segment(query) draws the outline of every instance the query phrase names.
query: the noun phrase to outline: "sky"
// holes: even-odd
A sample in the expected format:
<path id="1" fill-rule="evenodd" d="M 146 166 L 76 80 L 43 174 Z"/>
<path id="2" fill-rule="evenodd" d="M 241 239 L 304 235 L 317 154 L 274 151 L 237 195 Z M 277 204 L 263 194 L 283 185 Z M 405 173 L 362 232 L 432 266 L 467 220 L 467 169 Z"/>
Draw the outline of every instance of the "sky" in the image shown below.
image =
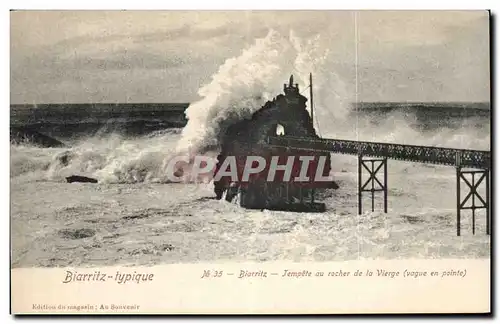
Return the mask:
<path id="1" fill-rule="evenodd" d="M 141 102 L 190 102 L 199 99 L 197 92 L 200 87 L 210 81 L 211 77 L 226 60 L 238 55 L 258 38 L 264 37 L 270 28 L 287 35 L 291 30 L 304 40 L 321 34 L 322 46 L 331 52 L 331 61 L 328 66 L 349 89 L 357 88 L 359 101 L 489 101 L 490 89 L 489 74 L 489 17 L 486 11 L 359 11 L 355 14 L 349 11 L 71 11 L 13 11 L 11 15 L 11 104 L 30 103 Z"/>

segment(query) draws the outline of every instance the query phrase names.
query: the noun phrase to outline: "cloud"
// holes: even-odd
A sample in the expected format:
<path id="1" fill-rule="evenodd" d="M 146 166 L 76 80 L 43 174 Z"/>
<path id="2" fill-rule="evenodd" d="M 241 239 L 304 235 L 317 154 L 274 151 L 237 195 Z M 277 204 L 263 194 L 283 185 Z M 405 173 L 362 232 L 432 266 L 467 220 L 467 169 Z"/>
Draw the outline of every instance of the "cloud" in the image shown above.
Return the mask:
<path id="1" fill-rule="evenodd" d="M 353 92 L 355 79 L 355 29 L 353 12 L 312 11 L 166 12 L 103 11 L 87 12 L 28 12 L 15 12 L 11 17 L 11 100 L 15 103 L 30 102 L 135 101 L 191 101 L 197 99 L 197 91 L 226 59 L 236 56 L 257 38 L 262 37 L 272 28 L 286 36 L 292 29 L 299 37 L 308 38 L 320 33 L 322 50 L 329 50 L 337 62 L 330 67 Z M 375 12 L 365 11 L 357 14 L 360 100 L 400 101 L 405 100 L 489 100 L 488 16 L 483 12 Z"/>
<path id="2" fill-rule="evenodd" d="M 430 41 L 426 39 L 420 43 L 406 42 L 398 46 L 383 44 L 375 47 L 372 42 L 370 50 L 366 50 L 360 45 L 360 63 L 361 67 L 360 86 L 361 97 L 368 101 L 386 100 L 397 101 L 488 101 L 490 91 L 489 84 L 489 57 L 488 20 L 483 18 L 468 19 L 466 24 L 454 24 L 442 25 L 434 31 L 434 38 L 441 41 Z M 404 89 L 399 87 L 395 85 L 404 85 Z M 405 36 L 403 31 L 399 37 Z"/>

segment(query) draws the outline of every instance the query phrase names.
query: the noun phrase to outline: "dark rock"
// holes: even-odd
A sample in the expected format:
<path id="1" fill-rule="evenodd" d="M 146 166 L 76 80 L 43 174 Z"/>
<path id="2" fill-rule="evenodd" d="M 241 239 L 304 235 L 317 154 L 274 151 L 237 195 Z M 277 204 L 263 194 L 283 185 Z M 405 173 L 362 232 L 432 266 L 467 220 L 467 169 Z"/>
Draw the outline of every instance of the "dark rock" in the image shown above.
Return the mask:
<path id="1" fill-rule="evenodd" d="M 93 183 L 98 183 L 98 180 L 93 178 L 86 177 L 84 176 L 73 175 L 69 177 L 66 177 L 67 182 L 70 183 L 76 182 Z"/>
<path id="2" fill-rule="evenodd" d="M 328 183 L 326 188 L 331 189 L 339 189 L 339 186 L 337 182 L 333 181 L 329 182 L 331 183 Z"/>
<path id="3" fill-rule="evenodd" d="M 60 153 L 54 157 L 54 160 L 62 166 L 65 167 L 69 165 L 72 159 L 76 156 L 75 153 L 74 153 L 70 151 L 65 151 L 61 153 Z"/>
<path id="4" fill-rule="evenodd" d="M 216 173 L 222 168 L 227 157 L 235 157 L 239 175 L 241 176 L 248 156 L 258 156 L 263 158 L 268 166 L 272 158 L 276 157 L 285 162 L 287 157 L 310 156 L 315 161 L 325 157 L 323 176 L 329 176 L 331 169 L 331 153 L 305 149 L 297 149 L 290 145 L 283 147 L 266 145 L 268 137 L 284 136 L 282 138 L 297 137 L 315 139 L 320 138 L 313 126 L 313 121 L 306 107 L 307 98 L 301 95 L 297 84 L 293 83 L 292 76 L 289 83 L 284 85 L 284 95 L 280 94 L 271 101 L 267 102 L 247 119 L 241 120 L 233 124 L 229 119 L 226 124 L 220 126 L 219 135 L 220 153 L 217 157 Z M 340 185 L 336 181 L 327 182 L 311 181 L 314 183 L 303 185 L 284 180 L 275 175 L 274 181 L 267 181 L 267 174 L 268 170 L 264 169 L 261 173 L 255 175 L 247 181 L 238 181 L 235 185 L 229 176 L 223 176 L 218 180 L 214 180 L 214 191 L 217 199 L 221 199 L 226 192 L 226 200 L 231 201 L 240 192 L 240 206 L 248 209 L 303 210 L 311 210 L 321 212 L 326 210 L 325 204 L 315 204 L 305 205 L 304 201 L 313 201 L 317 191 L 328 189 L 338 189 Z M 303 163 L 297 161 L 293 164 L 291 177 L 296 177 Z M 295 201 L 299 201 L 298 205 L 290 204 Z"/>
<path id="5" fill-rule="evenodd" d="M 161 247 L 162 250 L 165 251 L 170 251 L 174 250 L 174 246 L 170 244 L 163 244 Z"/>
<path id="6" fill-rule="evenodd" d="M 150 215 L 141 213 L 139 214 L 130 215 L 122 217 L 122 219 L 129 220 L 137 219 L 141 219 L 149 217 L 149 216 Z"/>

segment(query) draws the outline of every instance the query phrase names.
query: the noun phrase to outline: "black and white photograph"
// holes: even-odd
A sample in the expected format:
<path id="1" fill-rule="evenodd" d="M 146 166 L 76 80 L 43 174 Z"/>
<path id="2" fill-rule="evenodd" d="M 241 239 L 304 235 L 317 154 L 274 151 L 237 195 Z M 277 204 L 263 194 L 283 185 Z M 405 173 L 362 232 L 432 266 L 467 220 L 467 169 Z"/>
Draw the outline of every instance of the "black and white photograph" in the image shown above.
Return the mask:
<path id="1" fill-rule="evenodd" d="M 491 259 L 491 197 L 490 12 L 486 10 L 304 10 L 248 11 L 11 10 L 10 19 L 10 181 L 11 268 L 145 267 L 174 264 L 266 262 L 341 262 L 366 260 Z"/>

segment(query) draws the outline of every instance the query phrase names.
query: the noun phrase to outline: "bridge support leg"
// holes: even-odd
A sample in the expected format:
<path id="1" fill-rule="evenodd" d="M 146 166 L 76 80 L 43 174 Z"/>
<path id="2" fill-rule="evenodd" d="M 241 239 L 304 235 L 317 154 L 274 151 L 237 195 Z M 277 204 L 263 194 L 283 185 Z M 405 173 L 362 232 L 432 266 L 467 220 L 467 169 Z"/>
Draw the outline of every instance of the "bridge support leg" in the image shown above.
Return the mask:
<path id="1" fill-rule="evenodd" d="M 362 215 L 362 192 L 371 192 L 371 211 L 375 211 L 375 192 L 383 191 L 384 197 L 383 195 L 384 208 L 384 213 L 387 213 L 387 194 L 388 190 L 387 183 L 387 158 L 370 158 L 364 159 L 362 155 L 358 155 L 358 213 Z M 363 168 L 368 171 L 369 178 L 363 183 Z M 381 182 L 378 176 L 378 172 L 383 168 L 383 179 Z M 367 188 L 369 184 L 371 186 Z"/>
<path id="2" fill-rule="evenodd" d="M 486 181 L 486 194 L 485 196 L 487 204 L 486 209 L 486 231 L 487 235 L 490 235 L 491 227 L 491 217 L 490 198 L 490 172 L 491 171 L 487 170 Z"/>
<path id="3" fill-rule="evenodd" d="M 461 182 L 460 179 L 461 175 L 460 171 L 461 169 L 460 167 L 456 167 L 456 180 L 457 178 L 456 185 L 456 191 L 457 199 L 456 197 L 457 211 L 457 236 L 460 236 L 461 213 L 461 209 L 460 204 L 461 196 L 460 187 L 461 189 L 460 182 Z"/>
<path id="4" fill-rule="evenodd" d="M 486 233 L 490 236 L 490 226 L 491 222 L 490 207 L 490 173 L 489 169 L 475 170 L 465 170 L 461 167 L 456 167 L 457 187 L 457 236 L 461 236 L 461 210 L 471 210 L 472 214 L 472 233 L 475 234 L 476 220 L 476 209 L 485 209 L 486 213 Z M 462 199 L 461 194 L 461 184 L 462 182 L 466 184 L 467 192 L 466 196 Z M 478 191 L 479 188 L 484 179 L 485 181 L 485 193 L 484 198 Z M 470 199 L 470 205 L 466 205 Z"/>

